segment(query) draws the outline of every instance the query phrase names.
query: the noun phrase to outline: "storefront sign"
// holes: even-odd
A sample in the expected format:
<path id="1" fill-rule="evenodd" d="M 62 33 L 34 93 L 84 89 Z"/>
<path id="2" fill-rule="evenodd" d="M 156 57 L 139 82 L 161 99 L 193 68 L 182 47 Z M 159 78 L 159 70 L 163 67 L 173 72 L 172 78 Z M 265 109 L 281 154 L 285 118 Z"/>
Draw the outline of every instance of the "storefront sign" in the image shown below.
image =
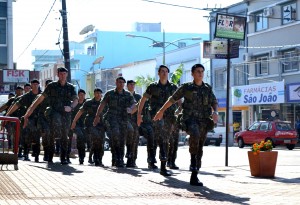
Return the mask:
<path id="1" fill-rule="evenodd" d="M 6 83 L 28 83 L 29 81 L 29 70 L 14 70 L 10 69 L 12 70 L 3 70 L 3 82 Z"/>
<path id="2" fill-rule="evenodd" d="M 260 84 L 255 84 L 251 85 L 241 86 L 232 87 L 232 105 L 248 105 L 267 104 L 271 104 L 284 103 L 284 82 L 282 81 L 283 82 L 279 82 Z"/>
<path id="3" fill-rule="evenodd" d="M 245 36 L 245 34 L 246 18 L 244 17 L 231 15 L 225 14 L 219 14 L 218 12 L 216 19 L 216 26 L 215 31 L 216 29 L 215 36 L 217 38 L 223 38 L 240 40 L 244 40 Z"/>
<path id="4" fill-rule="evenodd" d="M 300 102 L 300 83 L 295 83 L 291 84 L 288 84 L 287 87 L 287 102 Z"/>

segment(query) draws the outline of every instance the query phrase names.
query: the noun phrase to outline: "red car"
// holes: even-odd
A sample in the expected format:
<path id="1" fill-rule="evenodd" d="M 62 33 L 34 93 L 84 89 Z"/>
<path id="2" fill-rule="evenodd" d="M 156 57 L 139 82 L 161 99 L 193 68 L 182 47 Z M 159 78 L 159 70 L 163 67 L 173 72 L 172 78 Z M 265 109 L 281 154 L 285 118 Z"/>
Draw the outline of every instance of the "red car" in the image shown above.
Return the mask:
<path id="1" fill-rule="evenodd" d="M 260 143 L 261 141 L 265 141 L 270 140 L 274 148 L 277 145 L 285 145 L 289 150 L 293 150 L 298 140 L 296 131 L 292 127 L 291 123 L 286 122 L 282 121 L 257 121 L 252 124 L 247 130 L 235 133 L 234 138 L 235 142 L 237 142 L 239 148 L 243 148 L 246 145 L 251 145 L 255 143 Z"/>

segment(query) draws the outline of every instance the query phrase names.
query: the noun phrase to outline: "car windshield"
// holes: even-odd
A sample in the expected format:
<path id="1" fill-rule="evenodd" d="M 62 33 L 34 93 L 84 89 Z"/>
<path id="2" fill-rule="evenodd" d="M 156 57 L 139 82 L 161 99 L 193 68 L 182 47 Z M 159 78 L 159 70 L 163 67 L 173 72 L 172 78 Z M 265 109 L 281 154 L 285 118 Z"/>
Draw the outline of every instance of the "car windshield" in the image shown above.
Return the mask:
<path id="1" fill-rule="evenodd" d="M 276 124 L 276 129 L 280 131 L 286 131 L 289 130 L 287 131 L 293 130 L 291 126 L 292 125 L 288 123 L 278 122 Z"/>

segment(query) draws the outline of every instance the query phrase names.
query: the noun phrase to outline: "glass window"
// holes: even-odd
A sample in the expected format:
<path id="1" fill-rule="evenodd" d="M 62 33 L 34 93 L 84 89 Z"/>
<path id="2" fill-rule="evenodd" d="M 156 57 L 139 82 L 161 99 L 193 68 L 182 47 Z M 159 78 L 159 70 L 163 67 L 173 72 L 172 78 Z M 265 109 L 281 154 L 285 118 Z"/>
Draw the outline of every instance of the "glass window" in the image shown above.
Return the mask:
<path id="1" fill-rule="evenodd" d="M 295 21 L 296 19 L 296 2 L 290 2 L 290 3 L 283 5 L 281 9 L 282 11 L 282 24 L 287 24 Z"/>
<path id="2" fill-rule="evenodd" d="M 245 68 L 241 65 L 239 66 L 234 67 L 234 85 L 245 85 L 245 73 L 243 68 Z"/>
<path id="3" fill-rule="evenodd" d="M 269 126 L 269 123 L 267 122 L 263 122 L 262 124 L 261 122 L 260 129 L 261 130 L 263 131 L 268 130 Z"/>
<path id="4" fill-rule="evenodd" d="M 268 64 L 269 66 L 268 60 L 268 56 L 259 56 L 261 57 L 256 57 L 255 59 L 256 65 L 255 63 L 256 67 L 256 73 L 258 76 L 261 75 L 267 75 L 268 73 Z"/>
<path id="5" fill-rule="evenodd" d="M 7 66 L 7 47 L 0 47 L 0 55 L 1 53 L 0 58 L 0 63 L 2 69 L 4 67 L 2 66 Z"/>
<path id="6" fill-rule="evenodd" d="M 260 31 L 268 28 L 268 18 L 264 16 L 263 11 L 260 12 L 255 14 L 255 31 Z"/>
<path id="7" fill-rule="evenodd" d="M 0 45 L 3 44 L 1 45 L 6 45 L 6 20 L 2 19 L 0 19 Z"/>
<path id="8" fill-rule="evenodd" d="M 0 2 L 0 17 L 4 17 L 7 18 L 7 3 L 5 2 Z"/>
<path id="9" fill-rule="evenodd" d="M 297 71 L 299 70 L 299 59 L 298 61 L 299 56 L 295 50 L 291 50 L 289 51 L 284 51 L 282 55 L 283 56 L 282 65 L 282 72 L 286 72 Z"/>
<path id="10" fill-rule="evenodd" d="M 225 83 L 224 78 L 223 69 L 219 69 L 214 72 L 216 72 L 215 79 L 215 87 L 218 88 L 224 88 L 224 81 Z"/>
<path id="11" fill-rule="evenodd" d="M 251 131 L 255 130 L 258 130 L 258 128 L 260 124 L 259 122 L 256 122 L 250 126 L 249 130 L 253 130 Z"/>

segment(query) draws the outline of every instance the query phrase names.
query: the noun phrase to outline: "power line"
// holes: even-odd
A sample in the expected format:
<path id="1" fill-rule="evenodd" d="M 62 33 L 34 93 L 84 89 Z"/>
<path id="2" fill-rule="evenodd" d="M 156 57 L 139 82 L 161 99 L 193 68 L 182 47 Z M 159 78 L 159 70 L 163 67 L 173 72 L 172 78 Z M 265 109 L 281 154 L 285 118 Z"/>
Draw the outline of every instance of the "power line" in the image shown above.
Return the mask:
<path id="1" fill-rule="evenodd" d="M 35 39 L 38 34 L 39 33 L 41 29 L 48 17 L 51 11 L 55 4 L 56 0 L 54 0 L 54 1 L 49 11 L 41 25 L 31 41 L 30 42 L 20 55 L 18 56 L 17 60 L 24 54 Z"/>

